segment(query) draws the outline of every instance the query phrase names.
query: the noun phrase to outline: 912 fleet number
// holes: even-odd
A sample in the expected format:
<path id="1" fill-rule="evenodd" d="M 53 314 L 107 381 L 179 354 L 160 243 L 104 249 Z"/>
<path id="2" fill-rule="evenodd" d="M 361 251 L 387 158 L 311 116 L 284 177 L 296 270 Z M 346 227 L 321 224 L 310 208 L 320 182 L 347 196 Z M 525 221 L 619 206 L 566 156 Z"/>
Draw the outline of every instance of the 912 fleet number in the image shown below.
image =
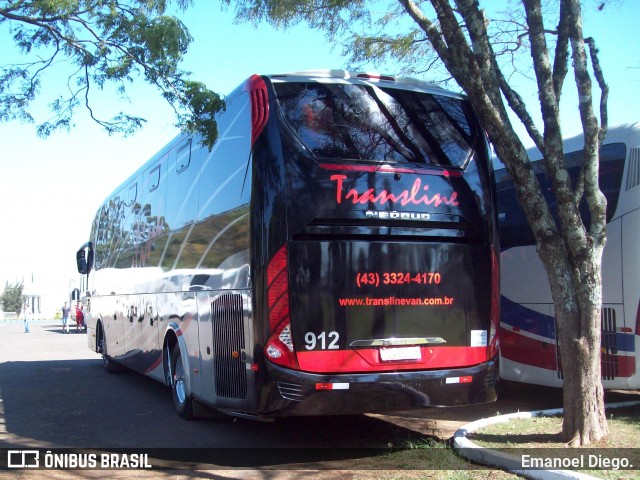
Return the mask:
<path id="1" fill-rule="evenodd" d="M 325 332 L 324 331 L 317 335 L 313 332 L 310 331 L 305 333 L 304 337 L 306 350 L 313 350 L 317 348 L 321 350 L 335 350 L 339 349 L 339 333 L 335 331 Z"/>

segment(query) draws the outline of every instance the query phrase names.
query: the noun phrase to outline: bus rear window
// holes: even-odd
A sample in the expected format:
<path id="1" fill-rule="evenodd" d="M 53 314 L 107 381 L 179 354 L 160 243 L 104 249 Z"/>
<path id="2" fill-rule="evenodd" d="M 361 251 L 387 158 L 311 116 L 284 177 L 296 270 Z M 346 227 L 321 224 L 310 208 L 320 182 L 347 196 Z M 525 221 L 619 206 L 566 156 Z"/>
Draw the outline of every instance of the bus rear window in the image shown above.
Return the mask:
<path id="1" fill-rule="evenodd" d="M 413 163 L 447 167 L 463 168 L 473 155 L 479 135 L 470 106 L 466 101 L 457 98 L 407 90 L 366 85 L 293 82 L 273 84 L 286 121 L 306 147 L 319 159 L 353 160 L 379 162 L 389 164 Z"/>

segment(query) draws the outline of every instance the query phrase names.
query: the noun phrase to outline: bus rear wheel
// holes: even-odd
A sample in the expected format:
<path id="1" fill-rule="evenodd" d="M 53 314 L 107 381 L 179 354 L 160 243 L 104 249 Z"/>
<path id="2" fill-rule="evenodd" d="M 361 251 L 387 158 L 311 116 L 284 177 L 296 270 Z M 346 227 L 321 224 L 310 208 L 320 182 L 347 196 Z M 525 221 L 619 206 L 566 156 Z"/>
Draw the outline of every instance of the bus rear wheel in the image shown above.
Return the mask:
<path id="1" fill-rule="evenodd" d="M 122 371 L 122 367 L 118 364 L 108 355 L 107 350 L 106 338 L 103 330 L 101 326 L 99 330 L 98 343 L 98 353 L 100 353 L 102 357 L 103 365 L 106 371 L 110 373 L 116 373 Z"/>
<path id="2" fill-rule="evenodd" d="M 174 405 L 178 414 L 185 419 L 191 419 L 193 416 L 193 400 L 187 392 L 185 381 L 187 373 L 183 363 L 180 349 L 177 345 L 172 349 L 171 360 L 171 366 L 172 376 L 171 383 Z"/>

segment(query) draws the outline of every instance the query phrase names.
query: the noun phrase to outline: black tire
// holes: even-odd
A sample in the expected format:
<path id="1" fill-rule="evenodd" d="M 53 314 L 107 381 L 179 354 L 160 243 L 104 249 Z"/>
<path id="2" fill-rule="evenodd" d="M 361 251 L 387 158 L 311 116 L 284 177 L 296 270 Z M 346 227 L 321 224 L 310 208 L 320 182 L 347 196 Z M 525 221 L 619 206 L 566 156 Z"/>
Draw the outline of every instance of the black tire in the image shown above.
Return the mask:
<path id="1" fill-rule="evenodd" d="M 183 363 L 179 346 L 175 345 L 171 354 L 171 374 L 172 372 L 171 382 L 172 394 L 175 408 L 180 417 L 187 419 L 193 418 L 193 401 L 190 395 L 186 393 L 185 377 L 187 373 Z"/>
<path id="2" fill-rule="evenodd" d="M 101 326 L 99 329 L 98 340 L 97 352 L 101 354 L 102 356 L 103 365 L 106 371 L 110 373 L 116 373 L 122 371 L 122 366 L 118 364 L 108 355 L 107 350 L 107 345 L 104 331 Z"/>

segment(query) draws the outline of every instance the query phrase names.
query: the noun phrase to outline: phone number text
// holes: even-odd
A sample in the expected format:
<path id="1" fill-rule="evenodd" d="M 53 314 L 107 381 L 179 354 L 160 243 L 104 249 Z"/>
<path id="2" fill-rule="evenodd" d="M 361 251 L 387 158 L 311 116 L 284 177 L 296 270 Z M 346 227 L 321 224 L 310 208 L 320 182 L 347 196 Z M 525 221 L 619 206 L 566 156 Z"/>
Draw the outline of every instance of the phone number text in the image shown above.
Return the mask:
<path id="1" fill-rule="evenodd" d="M 356 274 L 356 283 L 358 287 L 368 286 L 393 285 L 412 284 L 439 285 L 442 280 L 441 274 L 437 272 L 424 272 L 420 273 L 400 272 L 385 272 L 381 273 L 375 272 L 360 272 Z"/>

